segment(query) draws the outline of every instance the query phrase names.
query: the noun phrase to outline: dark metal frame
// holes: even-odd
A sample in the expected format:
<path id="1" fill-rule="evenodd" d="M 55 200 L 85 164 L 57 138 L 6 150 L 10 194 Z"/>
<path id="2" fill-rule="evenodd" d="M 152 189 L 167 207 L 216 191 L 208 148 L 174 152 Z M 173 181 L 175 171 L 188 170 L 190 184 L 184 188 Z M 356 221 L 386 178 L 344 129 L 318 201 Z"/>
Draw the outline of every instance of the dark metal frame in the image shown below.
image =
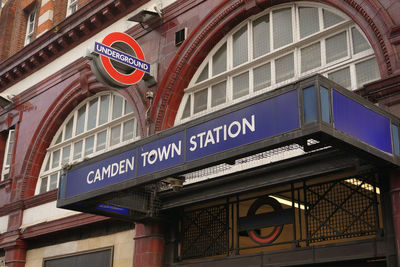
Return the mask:
<path id="1" fill-rule="evenodd" d="M 291 202 L 291 206 L 284 209 L 293 213 L 290 217 L 292 222 L 285 225 L 286 229 L 292 227 L 293 238 L 289 240 L 277 240 L 268 244 L 258 244 L 254 241 L 252 246 L 240 247 L 239 237 L 244 235 L 240 231 L 240 216 L 239 211 L 242 203 L 253 201 L 265 196 L 264 192 L 244 198 L 242 193 L 226 197 L 226 203 L 217 204 L 186 211 L 181 210 L 180 221 L 181 228 L 176 248 L 180 247 L 180 252 L 177 261 L 214 256 L 224 256 L 237 255 L 246 250 L 264 247 L 269 247 L 289 244 L 294 248 L 312 247 L 326 241 L 339 242 L 344 239 L 350 241 L 355 237 L 379 238 L 382 232 L 383 220 L 379 214 L 380 201 L 377 194 L 378 180 L 374 173 L 368 175 L 354 176 L 316 183 L 311 180 L 287 184 L 290 188 L 268 194 L 270 195 L 283 198 Z M 223 240 L 219 240 L 220 247 L 212 253 L 210 251 L 211 243 L 215 244 L 219 241 L 208 239 L 209 243 L 197 244 L 199 239 L 203 238 L 204 231 L 196 231 L 196 226 L 200 229 L 209 229 L 214 222 L 224 229 L 218 237 L 222 236 Z M 208 211 L 217 208 L 220 213 L 221 209 L 225 209 L 227 222 L 214 221 L 206 216 L 216 217 Z M 351 204 L 363 203 L 364 210 L 349 210 L 347 206 L 350 200 Z M 333 229 L 333 234 L 317 234 L 322 227 Z M 193 251 L 183 249 L 183 243 L 192 244 Z M 327 213 L 326 206 L 323 201 L 333 208 L 333 212 Z M 347 179 L 358 179 L 359 184 L 351 184 Z M 328 197 L 332 192 L 337 199 L 333 200 Z M 339 211 L 344 212 L 338 217 L 334 215 Z M 346 221 L 348 225 L 343 225 L 339 218 Z M 363 217 L 366 211 L 370 212 L 368 217 Z M 203 225 L 197 225 L 202 221 L 208 221 Z M 304 211 L 300 213 L 300 206 L 304 207 Z M 369 190 L 362 186 L 369 185 Z M 190 222 L 183 222 L 190 217 Z M 323 189 L 322 193 L 316 190 Z M 203 250 L 208 253 L 201 254 Z M 315 220 L 317 224 L 310 221 Z M 322 209 L 318 205 L 323 205 Z"/>

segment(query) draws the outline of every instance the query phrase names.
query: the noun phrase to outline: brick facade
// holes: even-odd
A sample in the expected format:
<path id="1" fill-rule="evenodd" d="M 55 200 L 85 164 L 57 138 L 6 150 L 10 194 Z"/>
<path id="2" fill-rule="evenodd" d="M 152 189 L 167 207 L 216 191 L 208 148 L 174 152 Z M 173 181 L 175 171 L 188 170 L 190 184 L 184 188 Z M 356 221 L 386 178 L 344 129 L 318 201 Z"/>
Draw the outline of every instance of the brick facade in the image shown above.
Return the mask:
<path id="1" fill-rule="evenodd" d="M 85 99 L 97 93 L 108 89 L 95 78 L 86 59 L 81 58 L 72 63 L 47 75 L 14 98 L 14 103 L 0 111 L 0 168 L 3 161 L 7 129 L 16 128 L 17 137 L 10 180 L 0 182 L 0 216 L 9 216 L 7 232 L 0 234 L 0 248 L 5 249 L 7 266 L 12 267 L 23 266 L 30 240 L 40 240 L 80 226 L 101 223 L 109 219 L 85 214 L 27 227 L 23 232 L 20 228 L 25 209 L 42 205 L 56 200 L 56 191 L 34 196 L 40 170 L 49 144 L 62 123 L 74 108 Z M 264 0 L 251 1 L 237 0 L 206 1 L 198 0 L 179 0 L 163 9 L 163 22 L 158 26 L 135 25 L 126 32 L 139 41 L 149 62 L 158 64 L 158 84 L 148 89 L 142 81 L 122 92 L 138 118 L 142 136 L 151 135 L 172 127 L 186 87 L 204 58 L 226 33 L 244 20 L 270 6 L 273 2 Z M 5 92 L 12 86 L 32 75 L 106 27 L 132 12 L 139 6 L 138 1 L 102 1 L 78 0 L 78 6 L 83 12 L 66 19 L 67 3 L 63 0 L 50 0 L 42 5 L 42 1 L 24 0 L 9 0 L 0 13 L 0 45 L 0 63 L 4 68 L 0 70 L 0 91 Z M 374 0 L 345 0 L 339 6 L 335 0 L 317 1 L 335 7 L 345 13 L 359 25 L 372 45 L 377 58 L 382 80 L 359 89 L 358 93 L 373 102 L 378 104 L 394 114 L 400 117 L 399 82 L 397 77 L 400 73 L 400 3 L 395 0 L 378 1 Z M 135 248 L 132 252 L 135 267 L 150 267 L 163 266 L 165 251 L 165 230 L 162 223 L 144 223 L 136 226 Z M 37 8 L 36 27 L 37 43 L 24 47 L 27 16 L 33 8 Z M 399 193 L 398 173 L 391 175 L 393 193 L 392 197 L 395 228 L 399 237 Z M 182 45 L 176 46 L 174 42 L 175 31 L 187 27 L 189 36 Z M 151 106 L 145 96 L 148 91 L 154 92 L 154 101 Z M 39 23 L 39 18 L 49 11 L 53 14 Z M 274 5 L 290 1 L 273 1 Z"/>

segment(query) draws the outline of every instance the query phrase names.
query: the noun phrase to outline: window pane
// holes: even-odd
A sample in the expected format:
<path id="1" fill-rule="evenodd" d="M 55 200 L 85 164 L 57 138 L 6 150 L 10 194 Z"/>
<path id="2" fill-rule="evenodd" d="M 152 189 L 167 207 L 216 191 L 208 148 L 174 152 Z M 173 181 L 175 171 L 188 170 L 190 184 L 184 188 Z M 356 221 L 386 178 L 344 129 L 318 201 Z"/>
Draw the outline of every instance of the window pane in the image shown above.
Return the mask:
<path id="1" fill-rule="evenodd" d="M 111 129 L 111 136 L 110 145 L 112 146 L 117 144 L 120 143 L 121 126 L 119 125 L 117 126 L 116 126 L 112 128 Z"/>
<path id="2" fill-rule="evenodd" d="M 303 38 L 319 31 L 319 21 L 318 10 L 317 8 L 305 7 L 300 7 L 299 10 L 300 33 L 300 37 Z"/>
<path id="3" fill-rule="evenodd" d="M 207 103 L 208 93 L 208 89 L 204 89 L 200 91 L 194 93 L 194 113 L 197 113 L 207 109 Z"/>
<path id="4" fill-rule="evenodd" d="M 233 66 L 237 66 L 245 62 L 247 62 L 248 58 L 248 40 L 247 29 L 247 25 L 243 27 L 233 35 Z"/>
<path id="5" fill-rule="evenodd" d="M 88 155 L 92 154 L 94 150 L 94 136 L 91 136 L 85 139 L 85 156 Z"/>
<path id="6" fill-rule="evenodd" d="M 112 119 L 114 119 L 118 118 L 122 116 L 123 98 L 115 95 L 113 98 L 113 108 Z"/>
<path id="7" fill-rule="evenodd" d="M 85 105 L 79 109 L 78 112 L 77 122 L 76 131 L 76 135 L 77 135 L 84 132 L 85 121 L 86 109 L 86 105 Z"/>
<path id="8" fill-rule="evenodd" d="M 213 59 L 213 66 L 212 64 L 213 69 L 212 72 L 213 76 L 214 76 L 227 70 L 227 60 L 226 43 L 214 54 Z"/>
<path id="9" fill-rule="evenodd" d="M 50 180 L 49 191 L 53 190 L 57 188 L 58 177 L 58 173 L 54 173 L 56 174 L 52 174 L 50 177 Z"/>
<path id="10" fill-rule="evenodd" d="M 212 96 L 211 99 L 211 106 L 214 107 L 221 104 L 226 102 L 226 81 L 225 81 L 218 84 L 212 86 L 211 91 Z"/>
<path id="11" fill-rule="evenodd" d="M 269 15 L 266 15 L 259 18 L 253 22 L 253 53 L 254 58 L 256 58 L 269 52 L 270 50 L 270 30 Z"/>
<path id="12" fill-rule="evenodd" d="M 303 89 L 303 93 L 304 111 L 304 119 L 305 123 L 308 123 L 313 122 L 317 120 L 317 104 L 316 97 L 315 88 L 316 87 L 313 86 Z"/>
<path id="13" fill-rule="evenodd" d="M 184 109 L 182 116 L 182 119 L 188 118 L 190 115 L 191 98 L 191 96 L 190 94 L 187 98 L 187 99 Z"/>
<path id="14" fill-rule="evenodd" d="M 90 130 L 96 127 L 97 113 L 98 100 L 97 98 L 89 102 L 88 119 L 88 123 L 87 130 Z"/>
<path id="15" fill-rule="evenodd" d="M 355 65 L 356 68 L 357 86 L 359 88 L 364 84 L 368 82 L 370 82 L 379 79 L 380 77 L 379 69 L 375 58 L 372 58 L 372 59 L 359 63 Z"/>
<path id="16" fill-rule="evenodd" d="M 233 99 L 236 99 L 246 95 L 249 94 L 249 72 L 247 72 L 232 78 L 234 79 L 233 80 Z"/>
<path id="17" fill-rule="evenodd" d="M 97 134 L 97 140 L 96 151 L 99 151 L 105 149 L 106 145 L 106 143 L 107 131 L 104 131 Z"/>
<path id="18" fill-rule="evenodd" d="M 70 145 L 67 146 L 62 149 L 62 164 L 70 162 L 69 161 L 70 155 L 70 151 L 71 149 Z"/>
<path id="19" fill-rule="evenodd" d="M 133 112 L 133 111 L 129 103 L 127 103 L 129 102 L 125 100 L 125 104 L 124 113 L 125 115 L 130 113 Z"/>
<path id="20" fill-rule="evenodd" d="M 72 136 L 73 127 L 73 123 L 74 117 L 71 117 L 71 118 L 67 124 L 66 123 L 65 133 L 64 140 L 67 140 L 71 138 Z"/>
<path id="21" fill-rule="evenodd" d="M 8 141 L 7 139 L 8 145 L 8 149 L 6 155 L 6 164 L 8 167 L 11 163 L 12 156 L 13 150 L 15 139 L 15 130 L 10 130 L 9 132 Z"/>
<path id="22" fill-rule="evenodd" d="M 292 78 L 294 75 L 294 57 L 293 53 L 290 54 L 276 60 L 275 63 L 276 79 L 276 83 L 279 83 L 288 79 Z"/>
<path id="23" fill-rule="evenodd" d="M 256 68 L 253 70 L 254 82 L 254 91 L 258 91 L 265 88 L 269 87 L 271 84 L 271 70 L 270 63 L 268 63 L 266 64 Z"/>
<path id="24" fill-rule="evenodd" d="M 62 140 L 62 132 L 59 133 L 61 134 L 59 134 L 55 143 L 55 144 L 59 144 Z"/>
<path id="25" fill-rule="evenodd" d="M 79 141 L 74 144 L 74 149 L 73 160 L 75 160 L 81 158 L 82 154 L 82 147 L 83 141 Z"/>
<path id="26" fill-rule="evenodd" d="M 50 155 L 47 159 L 45 170 L 46 171 L 48 171 L 50 167 Z"/>
<path id="27" fill-rule="evenodd" d="M 107 122 L 108 122 L 109 106 L 109 95 L 102 95 L 100 99 L 100 108 L 99 121 L 99 125 L 101 125 Z"/>
<path id="28" fill-rule="evenodd" d="M 334 25 L 339 23 L 340 22 L 344 20 L 343 18 L 326 10 L 323 10 L 323 14 L 324 28 L 327 28 Z"/>
<path id="29" fill-rule="evenodd" d="M 341 58 L 345 57 L 348 55 L 347 48 L 347 34 L 346 32 L 342 32 L 342 33 L 326 39 L 326 59 L 327 63 L 329 63 Z"/>
<path id="30" fill-rule="evenodd" d="M 204 68 L 201 72 L 196 82 L 197 83 L 201 82 L 207 79 L 208 79 L 208 64 L 206 64 L 206 66 Z"/>
<path id="31" fill-rule="evenodd" d="M 59 166 L 60 160 L 60 150 L 57 150 L 53 152 L 52 155 L 52 169 L 57 168 Z"/>
<path id="32" fill-rule="evenodd" d="M 273 12 L 273 31 L 274 49 L 281 47 L 290 43 L 293 41 L 292 26 L 292 13 L 291 8 L 284 8 L 286 9 L 281 9 Z"/>
<path id="33" fill-rule="evenodd" d="M 353 48 L 353 53 L 356 54 L 363 51 L 368 50 L 370 47 L 369 43 L 367 41 L 364 37 L 359 31 L 358 29 L 354 28 L 351 29 L 352 34 Z"/>
<path id="34" fill-rule="evenodd" d="M 322 86 L 320 88 L 320 96 L 321 106 L 322 120 L 325 122 L 330 123 L 330 118 L 331 114 L 330 109 L 331 111 L 330 104 L 330 99 L 329 90 L 326 88 Z"/>
<path id="35" fill-rule="evenodd" d="M 123 141 L 125 141 L 129 140 L 133 138 L 134 125 L 134 121 L 133 119 L 128 121 L 123 124 Z"/>
<path id="36" fill-rule="evenodd" d="M 328 74 L 328 78 L 339 84 L 344 87 L 349 89 L 351 88 L 351 84 L 350 73 L 349 67 L 346 68 L 341 70 Z"/>
<path id="37" fill-rule="evenodd" d="M 301 72 L 305 72 L 307 71 L 321 66 L 321 55 L 320 42 L 314 44 L 307 47 L 301 49 Z"/>
<path id="38" fill-rule="evenodd" d="M 43 177 L 41 180 L 40 188 L 39 193 L 41 194 L 47 192 L 47 187 L 48 177 Z"/>

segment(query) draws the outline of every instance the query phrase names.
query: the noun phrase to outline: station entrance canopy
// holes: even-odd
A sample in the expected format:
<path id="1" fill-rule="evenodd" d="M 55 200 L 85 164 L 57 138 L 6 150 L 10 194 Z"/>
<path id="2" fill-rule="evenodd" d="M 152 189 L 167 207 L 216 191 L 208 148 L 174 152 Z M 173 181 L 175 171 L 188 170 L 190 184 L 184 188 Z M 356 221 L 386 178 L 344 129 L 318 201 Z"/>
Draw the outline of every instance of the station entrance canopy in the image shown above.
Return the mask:
<path id="1" fill-rule="evenodd" d="M 223 163 L 231 164 L 237 159 L 271 149 L 295 143 L 301 145 L 305 151 L 309 151 L 328 148 L 353 153 L 376 166 L 400 166 L 399 119 L 352 92 L 343 88 L 322 76 L 317 75 L 264 94 L 211 114 L 164 131 L 121 148 L 106 153 L 68 168 L 64 169 L 60 184 L 57 207 L 130 220 L 146 220 L 153 216 L 156 198 L 152 195 L 155 191 L 148 191 L 144 189 L 162 180 L 177 179 L 187 173 Z"/>

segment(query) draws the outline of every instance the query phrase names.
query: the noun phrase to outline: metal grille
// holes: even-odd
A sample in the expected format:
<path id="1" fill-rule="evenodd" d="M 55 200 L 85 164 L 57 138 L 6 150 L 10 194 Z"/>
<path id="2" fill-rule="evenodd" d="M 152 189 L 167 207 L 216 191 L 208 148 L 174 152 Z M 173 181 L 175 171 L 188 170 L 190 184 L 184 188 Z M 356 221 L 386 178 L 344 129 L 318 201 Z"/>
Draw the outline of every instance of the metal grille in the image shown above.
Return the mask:
<path id="1" fill-rule="evenodd" d="M 362 180 L 354 179 L 339 180 L 329 183 L 307 186 L 306 191 L 307 207 L 306 214 L 308 221 L 308 227 L 307 238 L 311 243 L 316 242 L 376 234 L 378 230 L 377 202 L 376 195 L 376 188 Z"/>
<path id="2" fill-rule="evenodd" d="M 191 258 L 213 256 L 227 253 L 228 245 L 228 240 L 227 236 L 229 229 L 227 218 L 228 209 L 226 205 L 221 205 L 184 213 L 182 224 L 182 259 L 187 259 Z"/>

